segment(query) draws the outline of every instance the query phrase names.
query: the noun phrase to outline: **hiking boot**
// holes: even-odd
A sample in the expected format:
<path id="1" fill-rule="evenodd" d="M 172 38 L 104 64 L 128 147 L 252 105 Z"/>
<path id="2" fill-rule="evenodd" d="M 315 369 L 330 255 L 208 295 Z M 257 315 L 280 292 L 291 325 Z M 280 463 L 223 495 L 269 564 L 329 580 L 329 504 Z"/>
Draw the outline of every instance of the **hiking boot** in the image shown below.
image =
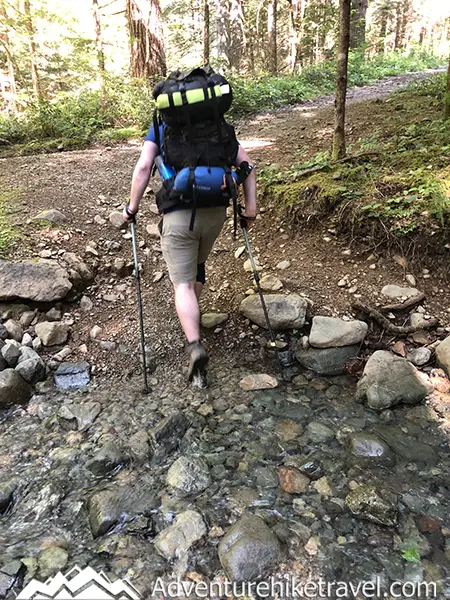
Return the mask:
<path id="1" fill-rule="evenodd" d="M 200 341 L 194 341 L 188 345 L 187 349 L 190 359 L 188 371 L 188 379 L 190 383 L 196 374 L 204 371 L 205 367 L 208 362 L 209 358 L 207 353 Z"/>

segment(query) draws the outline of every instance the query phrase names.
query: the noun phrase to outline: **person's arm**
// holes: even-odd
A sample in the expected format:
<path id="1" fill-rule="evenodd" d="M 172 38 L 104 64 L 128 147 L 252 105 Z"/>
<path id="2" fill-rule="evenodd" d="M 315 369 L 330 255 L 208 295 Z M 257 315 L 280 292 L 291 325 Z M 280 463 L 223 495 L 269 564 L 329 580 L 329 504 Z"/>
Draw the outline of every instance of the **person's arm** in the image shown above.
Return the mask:
<path id="1" fill-rule="evenodd" d="M 159 149 L 156 143 L 149 141 L 145 141 L 140 156 L 133 173 L 130 197 L 130 201 L 128 205 L 128 211 L 133 214 L 137 214 L 139 209 L 139 205 L 146 188 L 149 181 L 154 160 L 159 153 Z M 123 216 L 125 221 L 129 223 L 132 219 L 124 208 Z"/>
<path id="2" fill-rule="evenodd" d="M 257 207 L 256 180 L 256 176 L 255 169 L 253 169 L 247 178 L 243 181 L 243 188 L 245 204 L 245 216 L 256 217 Z M 240 145 L 235 164 L 237 167 L 243 162 L 247 162 L 252 165 L 252 162 L 246 151 Z M 247 223 L 247 228 L 251 227 L 254 221 L 250 219 Z"/>

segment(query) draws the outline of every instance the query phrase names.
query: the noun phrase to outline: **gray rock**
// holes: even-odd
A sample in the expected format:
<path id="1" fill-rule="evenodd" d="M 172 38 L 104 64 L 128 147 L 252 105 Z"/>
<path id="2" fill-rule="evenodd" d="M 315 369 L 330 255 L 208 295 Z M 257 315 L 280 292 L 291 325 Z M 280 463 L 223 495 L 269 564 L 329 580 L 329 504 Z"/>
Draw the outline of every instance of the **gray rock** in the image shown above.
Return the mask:
<path id="1" fill-rule="evenodd" d="M 281 553 L 280 544 L 277 538 L 262 519 L 254 515 L 244 514 L 228 531 L 219 544 L 219 558 L 222 566 L 231 580 L 236 581 L 254 581 L 263 576 L 267 570 L 275 566 L 281 559 Z"/>
<path id="2" fill-rule="evenodd" d="M 4 513 L 13 502 L 14 497 L 14 493 L 17 487 L 16 482 L 12 481 L 8 481 L 6 482 L 0 483 L 0 515 Z"/>
<path id="3" fill-rule="evenodd" d="M 59 419 L 67 424 L 72 429 L 76 429 L 80 430 L 90 426 L 101 412 L 101 405 L 97 402 L 85 402 L 87 403 L 79 404 L 63 405 L 59 410 L 57 414 Z"/>
<path id="4" fill-rule="evenodd" d="M 431 358 L 431 351 L 427 348 L 423 347 L 421 348 L 413 349 L 408 353 L 407 358 L 412 363 L 417 366 L 422 366 L 429 362 Z"/>
<path id="5" fill-rule="evenodd" d="M 278 291 L 284 286 L 280 279 L 273 275 L 269 274 L 261 278 L 260 281 L 261 288 L 265 291 Z"/>
<path id="6" fill-rule="evenodd" d="M 206 328 L 210 329 L 215 327 L 221 324 L 226 321 L 230 316 L 226 313 L 206 313 L 201 315 L 201 325 Z"/>
<path id="7" fill-rule="evenodd" d="M 32 389 L 22 377 L 12 369 L 4 369 L 0 374 L 0 407 L 6 407 L 15 404 L 21 404 L 28 401 L 32 394 Z"/>
<path id="8" fill-rule="evenodd" d="M 8 334 L 8 338 L 12 339 L 20 343 L 22 339 L 23 335 L 23 330 L 19 322 L 12 319 L 8 319 L 4 324 L 5 329 L 6 328 Z"/>
<path id="9" fill-rule="evenodd" d="M 438 363 L 440 367 L 442 367 L 450 378 L 450 335 L 445 340 L 440 343 L 436 350 L 436 358 Z"/>
<path id="10" fill-rule="evenodd" d="M 39 575 L 44 581 L 52 575 L 54 575 L 65 568 L 68 562 L 69 556 L 68 552 L 63 548 L 56 546 L 51 546 L 41 551 L 38 557 Z"/>
<path id="11" fill-rule="evenodd" d="M 21 352 L 20 348 L 21 347 L 9 341 L 1 348 L 1 354 L 3 358 L 6 362 L 9 367 L 13 368 L 17 365 Z"/>
<path id="12" fill-rule="evenodd" d="M 142 430 L 137 432 L 131 436 L 128 443 L 129 447 L 129 451 L 134 460 L 138 462 L 144 462 L 148 460 L 151 456 L 148 433 L 144 430 Z"/>
<path id="13" fill-rule="evenodd" d="M 329 441 L 334 439 L 335 435 L 334 431 L 323 423 L 313 421 L 307 424 L 309 425 L 306 428 L 306 433 L 310 441 L 314 443 L 321 443 Z"/>
<path id="14" fill-rule="evenodd" d="M 8 337 L 8 331 L 7 331 L 5 326 L 1 323 L 0 324 L 0 340 L 6 340 Z"/>
<path id="15" fill-rule="evenodd" d="M 48 209 L 39 213 L 35 218 L 37 220 L 45 220 L 50 222 L 54 224 L 62 224 L 67 221 L 67 217 L 60 211 L 56 209 Z"/>
<path id="16" fill-rule="evenodd" d="M 1 354 L 0 355 L 0 372 L 8 368 L 8 364 Z"/>
<path id="17" fill-rule="evenodd" d="M 73 390 L 81 388 L 89 384 L 90 380 L 90 365 L 85 361 L 74 363 L 66 363 L 59 365 L 54 375 L 55 386 L 63 390 Z"/>
<path id="18" fill-rule="evenodd" d="M 151 516 L 153 511 L 158 507 L 159 501 L 155 494 L 153 482 L 148 483 L 145 481 L 134 487 L 123 486 L 112 489 L 107 489 L 94 493 L 89 499 L 87 503 L 87 508 L 91 530 L 94 537 L 102 536 L 117 524 L 126 520 L 131 520 L 137 516 L 142 515 L 147 517 Z"/>
<path id="19" fill-rule="evenodd" d="M 403 287 L 395 285 L 388 285 L 383 287 L 382 292 L 383 295 L 392 299 L 403 298 L 407 298 L 415 296 L 421 293 L 416 288 L 408 287 Z"/>
<path id="20" fill-rule="evenodd" d="M 37 312 L 38 311 L 25 311 L 21 316 L 19 320 L 20 325 L 25 329 L 29 327 L 33 321 L 36 316 Z"/>
<path id="21" fill-rule="evenodd" d="M 308 305 L 306 300 L 297 294 L 281 295 L 273 294 L 264 296 L 272 328 L 275 330 L 292 329 L 301 329 L 305 323 L 306 313 Z M 240 311 L 243 315 L 261 327 L 267 328 L 261 303 L 258 295 L 253 295 L 246 298 L 241 302 Z"/>
<path id="22" fill-rule="evenodd" d="M 20 356 L 15 370 L 20 374 L 25 381 L 32 385 L 36 384 L 38 381 L 42 381 L 45 377 L 46 371 L 45 363 L 37 353 L 32 349 L 28 347 L 22 347 L 20 351 Z"/>
<path id="23" fill-rule="evenodd" d="M 53 302 L 65 298 L 72 288 L 72 283 L 70 282 L 68 272 L 60 267 L 55 261 L 40 259 L 36 261 L 31 260 L 20 262 L 8 262 L 0 259 L 0 300 L 13 300 L 17 298 L 27 299 L 39 302 Z"/>
<path id="24" fill-rule="evenodd" d="M 180 412 L 175 413 L 164 419 L 148 432 L 150 442 L 154 455 L 154 459 L 158 461 L 163 459 L 174 451 L 190 426 L 190 422 L 184 414 Z"/>
<path id="25" fill-rule="evenodd" d="M 122 214 L 123 213 L 118 211 L 114 211 L 112 212 L 111 212 L 108 218 L 111 225 L 117 229 L 120 229 L 125 228 L 125 223 Z"/>
<path id="26" fill-rule="evenodd" d="M 364 432 L 358 432 L 350 435 L 348 439 L 348 447 L 350 455 L 358 461 L 363 461 L 372 464 L 372 463 L 379 464 L 393 464 L 394 458 L 392 451 L 387 443 L 372 434 Z"/>
<path id="27" fill-rule="evenodd" d="M 32 343 L 32 347 L 36 352 L 40 352 L 38 351 L 42 350 L 42 342 L 37 336 L 36 338 L 34 338 Z"/>
<path id="28" fill-rule="evenodd" d="M 92 270 L 82 259 L 72 252 L 65 252 L 62 258 L 63 261 L 71 271 L 71 276 L 77 288 L 81 288 L 91 283 L 94 279 L 94 274 Z"/>
<path id="29" fill-rule="evenodd" d="M 51 346 L 63 344 L 67 341 L 69 333 L 69 327 L 63 323 L 57 322 L 50 322 L 46 321 L 36 324 L 35 330 L 37 335 L 42 342 L 44 346 Z"/>
<path id="30" fill-rule="evenodd" d="M 151 238 L 158 239 L 160 238 L 160 234 L 158 226 L 158 224 L 154 223 L 150 223 L 146 225 L 146 230 L 148 234 Z"/>
<path id="31" fill-rule="evenodd" d="M 91 311 L 93 307 L 93 303 L 91 299 L 87 296 L 83 296 L 80 301 L 80 309 L 84 312 L 89 312 Z"/>
<path id="32" fill-rule="evenodd" d="M 206 526 L 201 515 L 197 512 L 192 510 L 188 510 L 179 514 L 176 518 L 173 524 L 159 533 L 154 542 L 155 547 L 159 553 L 167 559 L 171 560 L 180 557 L 189 550 L 192 545 L 203 537 L 207 531 Z"/>
<path id="33" fill-rule="evenodd" d="M 109 473 L 126 462 L 127 458 L 119 447 L 114 441 L 111 440 L 106 442 L 96 454 L 86 464 L 87 469 L 97 476 L 103 476 Z"/>
<path id="34" fill-rule="evenodd" d="M 396 427 L 380 427 L 376 429 L 377 435 L 383 439 L 398 456 L 408 462 L 419 463 L 424 463 L 431 466 L 435 465 L 439 462 L 439 458 L 435 450 L 429 445 L 403 432 Z"/>
<path id="35" fill-rule="evenodd" d="M 24 333 L 21 343 L 22 346 L 26 346 L 27 347 L 32 348 L 33 343 L 33 339 L 29 333 Z"/>
<path id="36" fill-rule="evenodd" d="M 312 348 L 306 349 L 298 349 L 294 356 L 301 365 L 321 375 L 339 375 L 345 373 L 345 366 L 347 362 L 356 357 L 357 357 L 360 349 L 359 345 L 347 346 L 339 348 L 318 349 Z"/>
<path id="37" fill-rule="evenodd" d="M 26 568 L 24 562 L 17 560 L 5 564 L 0 567 L 0 598 L 6 598 L 8 599 L 16 597 L 19 590 L 18 587 L 22 581 L 25 574 Z"/>
<path id="38" fill-rule="evenodd" d="M 167 474 L 166 483 L 176 491 L 177 495 L 182 497 L 199 494 L 203 491 L 210 485 L 211 481 L 207 464 L 201 458 L 181 456 L 171 466 Z"/>
<path id="39" fill-rule="evenodd" d="M 357 385 L 356 397 L 357 401 L 366 401 L 367 406 L 375 410 L 382 410 L 403 403 L 412 405 L 420 403 L 431 391 L 427 384 L 421 379 L 418 372 L 413 365 L 406 360 L 387 351 L 381 350 L 375 352 L 369 359 L 365 367 L 363 375 Z"/>
<path id="40" fill-rule="evenodd" d="M 378 487 L 374 484 L 366 484 L 358 487 L 350 492 L 345 499 L 346 504 L 352 513 L 357 516 L 381 525 L 394 526 L 397 524 L 398 516 L 398 499 L 396 494 L 385 488 Z"/>
<path id="41" fill-rule="evenodd" d="M 418 312 L 414 312 L 411 316 L 410 318 L 410 322 L 411 326 L 417 329 L 419 329 L 423 328 L 427 326 L 428 321 L 425 319 L 423 314 Z"/>
<path id="42" fill-rule="evenodd" d="M 362 321 L 345 321 L 338 318 L 322 316 L 317 316 L 313 318 L 309 341 L 310 345 L 316 348 L 329 348 L 349 346 L 362 342 L 366 335 L 368 330 L 368 324 Z"/>
<path id="43" fill-rule="evenodd" d="M 46 314 L 45 316 L 47 321 L 54 322 L 60 321 L 62 317 L 62 312 L 61 310 L 56 308 L 57 307 L 52 307 Z"/>

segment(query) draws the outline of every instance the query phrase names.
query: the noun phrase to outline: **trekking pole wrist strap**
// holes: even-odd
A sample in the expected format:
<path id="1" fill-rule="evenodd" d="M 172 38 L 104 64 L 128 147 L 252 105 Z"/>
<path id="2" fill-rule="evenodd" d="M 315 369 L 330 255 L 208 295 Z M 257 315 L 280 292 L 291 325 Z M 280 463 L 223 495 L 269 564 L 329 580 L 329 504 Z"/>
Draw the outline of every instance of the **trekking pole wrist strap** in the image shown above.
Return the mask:
<path id="1" fill-rule="evenodd" d="M 126 204 L 125 207 L 125 211 L 128 216 L 128 217 L 133 218 L 135 217 L 138 211 L 134 212 L 131 211 L 129 207 L 129 204 Z"/>

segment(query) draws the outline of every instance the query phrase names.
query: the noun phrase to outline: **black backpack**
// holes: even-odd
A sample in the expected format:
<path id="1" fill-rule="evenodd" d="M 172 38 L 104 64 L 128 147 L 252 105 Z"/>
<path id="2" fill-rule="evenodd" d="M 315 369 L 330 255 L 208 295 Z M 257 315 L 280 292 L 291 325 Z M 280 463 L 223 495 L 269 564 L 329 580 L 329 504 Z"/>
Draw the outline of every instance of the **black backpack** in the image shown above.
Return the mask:
<path id="1" fill-rule="evenodd" d="M 227 80 L 208 66 L 187 71 L 173 73 L 164 81 L 157 84 L 153 91 L 156 107 L 153 120 L 156 142 L 163 150 L 166 162 L 178 171 L 187 167 L 190 171 L 189 180 L 190 194 L 182 195 L 170 188 L 171 182 L 167 180 L 156 196 L 161 213 L 181 204 L 192 205 L 191 230 L 193 226 L 197 207 L 228 205 L 231 197 L 236 208 L 237 189 L 230 171 L 237 157 L 239 146 L 233 127 L 225 121 L 224 114 L 230 108 L 232 101 L 232 90 Z M 195 170 L 196 166 L 223 167 L 225 174 L 223 190 L 215 196 L 197 198 L 195 184 Z M 162 145 L 159 137 L 159 124 L 164 123 Z"/>

